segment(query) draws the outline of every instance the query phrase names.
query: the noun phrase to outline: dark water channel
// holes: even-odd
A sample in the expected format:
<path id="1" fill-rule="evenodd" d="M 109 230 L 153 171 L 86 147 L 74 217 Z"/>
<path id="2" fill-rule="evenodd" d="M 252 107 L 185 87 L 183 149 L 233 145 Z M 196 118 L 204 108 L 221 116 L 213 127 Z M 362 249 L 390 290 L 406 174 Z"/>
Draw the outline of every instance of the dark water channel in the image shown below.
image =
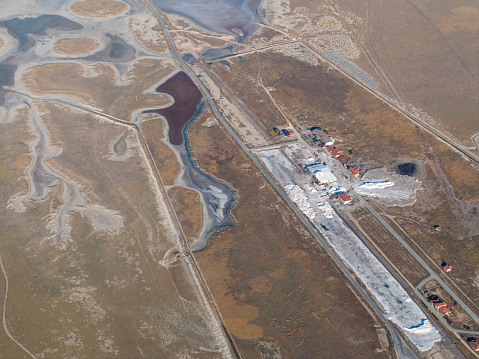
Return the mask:
<path id="1" fill-rule="evenodd" d="M 79 30 L 84 27 L 80 24 L 75 22 L 61 16 L 55 15 L 42 15 L 35 18 L 27 18 L 21 19 L 17 18 L 1 22 L 0 25 L 6 28 L 12 36 L 18 39 L 20 43 L 19 51 L 25 51 L 33 46 L 35 42 L 33 38 L 29 36 L 29 34 L 44 35 L 47 29 L 52 28 L 59 30 L 66 31 Z"/>
<path id="2" fill-rule="evenodd" d="M 2 87 L 5 86 L 10 86 L 14 84 L 14 76 L 16 68 L 16 66 L 12 65 L 4 65 L 0 64 L 0 106 L 3 105 L 4 101 L 4 91 L 2 91 Z"/>
<path id="3" fill-rule="evenodd" d="M 204 105 L 202 95 L 192 80 L 183 72 L 178 72 L 157 88 L 156 92 L 166 93 L 172 96 L 175 102 L 167 108 L 155 110 L 145 111 L 147 113 L 157 113 L 162 115 L 168 123 L 168 139 L 179 155 L 184 172 L 181 180 L 186 188 L 193 188 L 201 193 L 203 209 L 203 227 L 198 239 L 191 247 L 192 250 L 200 250 L 204 248 L 210 235 L 216 231 L 228 226 L 235 226 L 235 221 L 229 212 L 237 198 L 237 193 L 226 184 L 219 181 L 211 175 L 205 173 L 198 168 L 192 158 L 186 134 L 187 127 L 202 113 Z"/>
<path id="4" fill-rule="evenodd" d="M 84 58 L 85 60 L 96 61 L 123 62 L 127 62 L 133 60 L 135 57 L 136 50 L 119 37 L 110 34 L 106 34 L 107 37 L 110 38 L 110 42 L 106 48 L 98 53 Z"/>
<path id="5" fill-rule="evenodd" d="M 182 145 L 184 136 L 183 131 L 185 126 L 196 114 L 198 106 L 202 99 L 201 93 L 191 79 L 182 71 L 176 74 L 158 87 L 156 91 L 160 93 L 165 93 L 169 95 L 174 99 L 174 103 L 169 107 L 161 109 L 145 111 L 147 113 L 156 113 L 165 117 L 168 123 L 169 129 L 168 137 L 171 144 L 176 145 Z"/>

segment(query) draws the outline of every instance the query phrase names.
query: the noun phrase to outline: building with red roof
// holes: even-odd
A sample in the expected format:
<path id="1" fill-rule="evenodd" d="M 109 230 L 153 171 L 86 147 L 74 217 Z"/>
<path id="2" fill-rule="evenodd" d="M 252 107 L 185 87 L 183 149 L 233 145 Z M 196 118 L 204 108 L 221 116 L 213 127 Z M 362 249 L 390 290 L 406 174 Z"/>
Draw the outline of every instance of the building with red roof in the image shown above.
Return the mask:
<path id="1" fill-rule="evenodd" d="M 479 351 L 479 342 L 475 340 L 469 342 L 472 347 L 475 351 Z"/>
<path id="2" fill-rule="evenodd" d="M 336 157 L 338 157 L 340 154 L 338 149 L 332 146 L 328 146 L 330 145 L 326 146 L 329 151 Z"/>
<path id="3" fill-rule="evenodd" d="M 349 169 L 355 177 L 359 177 L 360 175 L 359 171 L 357 170 L 353 167 L 349 167 Z"/>
<path id="4" fill-rule="evenodd" d="M 339 195 L 338 196 L 342 199 L 344 204 L 351 204 L 352 200 L 351 199 L 346 193 L 342 192 L 337 194 Z"/>
<path id="5" fill-rule="evenodd" d="M 437 310 L 444 316 L 450 316 L 452 313 L 450 309 L 446 306 L 442 306 L 444 307 L 441 307 Z"/>

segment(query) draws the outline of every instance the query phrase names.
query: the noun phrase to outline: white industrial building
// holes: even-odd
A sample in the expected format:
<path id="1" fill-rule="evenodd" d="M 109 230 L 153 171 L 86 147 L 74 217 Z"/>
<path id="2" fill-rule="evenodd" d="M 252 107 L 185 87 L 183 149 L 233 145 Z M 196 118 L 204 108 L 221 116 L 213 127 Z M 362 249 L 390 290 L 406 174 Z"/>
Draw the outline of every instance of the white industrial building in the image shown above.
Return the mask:
<path id="1" fill-rule="evenodd" d="M 324 163 L 321 163 L 317 164 L 311 165 L 306 168 L 309 173 L 313 174 L 318 181 L 319 183 L 324 184 L 336 182 L 337 180 L 336 176 L 332 173 L 328 166 Z"/>

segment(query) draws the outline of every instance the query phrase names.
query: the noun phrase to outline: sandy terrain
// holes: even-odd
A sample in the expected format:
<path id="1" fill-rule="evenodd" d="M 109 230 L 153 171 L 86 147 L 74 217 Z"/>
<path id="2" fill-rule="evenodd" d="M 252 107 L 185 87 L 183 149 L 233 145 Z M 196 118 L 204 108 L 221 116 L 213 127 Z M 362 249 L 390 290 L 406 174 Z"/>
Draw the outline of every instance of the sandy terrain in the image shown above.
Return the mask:
<path id="1" fill-rule="evenodd" d="M 134 36 L 137 41 L 144 47 L 150 51 L 159 53 L 163 53 L 167 51 L 168 47 L 162 34 L 161 28 L 157 22 L 152 18 L 148 16 L 136 16 L 131 18 L 129 22 L 129 28 L 131 32 Z"/>
<path id="2" fill-rule="evenodd" d="M 100 44 L 94 39 L 86 38 L 66 38 L 58 40 L 54 44 L 53 51 L 60 55 L 78 56 L 83 55 L 87 55 L 91 53 L 100 48 Z"/>
<path id="3" fill-rule="evenodd" d="M 69 7 L 69 10 L 76 15 L 88 18 L 108 18 L 115 17 L 126 12 L 130 7 L 129 5 L 121 1 L 117 0 L 84 0 L 75 3 Z"/>

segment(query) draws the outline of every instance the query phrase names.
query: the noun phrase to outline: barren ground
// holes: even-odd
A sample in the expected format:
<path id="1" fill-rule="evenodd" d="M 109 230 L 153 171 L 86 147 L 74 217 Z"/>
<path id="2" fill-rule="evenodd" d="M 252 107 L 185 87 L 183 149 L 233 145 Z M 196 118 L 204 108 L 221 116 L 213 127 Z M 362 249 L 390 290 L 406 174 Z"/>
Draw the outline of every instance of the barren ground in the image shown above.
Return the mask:
<path id="1" fill-rule="evenodd" d="M 57 54 L 74 56 L 85 55 L 89 54 L 100 47 L 100 44 L 96 40 L 89 38 L 65 38 L 59 40 L 55 42 L 54 46 L 54 50 Z"/>
<path id="2" fill-rule="evenodd" d="M 170 64 L 160 61 L 147 59 L 138 61 L 125 76 L 129 81 L 129 85 L 121 86 L 117 83 L 116 75 L 112 68 L 104 64 L 98 64 L 86 66 L 75 63 L 58 63 L 35 66 L 26 71 L 22 79 L 25 88 L 31 93 L 38 96 L 44 96 L 69 97 L 80 100 L 84 103 L 127 121 L 131 118 L 125 118 L 125 113 L 129 114 L 136 110 L 146 108 L 156 108 L 165 106 L 171 103 L 170 98 L 163 94 L 144 92 L 160 82 L 172 72 L 173 68 Z M 62 81 L 56 80 L 62 77 Z"/>
<path id="3" fill-rule="evenodd" d="M 79 16 L 90 18 L 108 18 L 117 16 L 125 12 L 129 9 L 129 5 L 121 1 L 117 0 L 84 0 L 75 3 L 69 7 L 70 11 Z"/>
<path id="4" fill-rule="evenodd" d="M 38 357 L 64 357 L 75 356 L 85 358 L 115 355 L 122 357 L 172 357 L 178 354 L 194 353 L 195 357 L 207 358 L 218 357 L 215 348 L 206 313 L 185 263 L 180 256 L 167 267 L 160 264 L 169 250 L 176 247 L 173 234 L 166 223 L 167 215 L 155 201 L 155 191 L 136 147 L 133 156 L 124 162 L 107 160 L 110 145 L 125 129 L 110 123 L 102 123 L 88 115 L 74 114 L 67 108 L 38 103 L 54 146 L 62 149 L 61 155 L 46 162 L 56 171 L 78 183 L 91 203 L 100 203 L 103 207 L 118 211 L 124 219 L 123 228 L 113 233 L 95 230 L 83 216 L 74 212 L 70 214 L 71 239 L 67 246 L 59 246 L 53 240 L 47 224 L 50 211 L 56 211 L 65 199 L 61 198 L 62 188 L 58 185 L 51 188 L 45 201 L 29 203 L 25 212 L 21 216 L 5 206 L 14 193 L 27 190 L 26 182 L 13 180 L 26 169 L 31 160 L 25 143 L 33 138 L 28 134 L 25 113 L 13 123 L 2 127 L 0 152 L 2 156 L 2 165 L 7 168 L 7 175 L 1 179 L 1 215 L 3 219 L 1 253 L 10 284 L 6 314 L 10 332 Z M 20 357 L 19 349 L 2 341 L 2 353 L 9 357 Z"/>

